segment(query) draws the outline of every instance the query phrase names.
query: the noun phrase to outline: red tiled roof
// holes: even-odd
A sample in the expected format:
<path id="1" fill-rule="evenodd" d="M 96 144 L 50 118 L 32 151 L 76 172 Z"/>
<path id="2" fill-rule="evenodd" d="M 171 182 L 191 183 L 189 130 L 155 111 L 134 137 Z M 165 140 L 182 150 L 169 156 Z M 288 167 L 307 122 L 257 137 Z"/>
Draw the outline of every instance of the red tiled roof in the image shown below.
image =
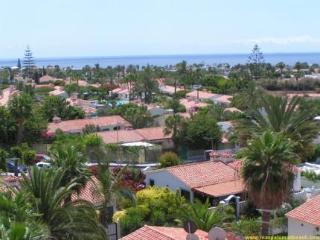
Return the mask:
<path id="1" fill-rule="evenodd" d="M 217 95 L 218 94 L 214 94 L 209 92 L 203 91 L 198 91 L 196 90 L 191 92 L 185 95 L 188 97 L 197 98 L 199 93 L 199 98 L 202 99 L 208 99 L 213 97 Z"/>
<path id="2" fill-rule="evenodd" d="M 101 205 L 104 200 L 103 196 L 99 193 L 99 184 L 100 184 L 99 180 L 95 177 L 93 176 L 86 184 L 84 188 L 81 189 L 79 194 L 75 193 L 71 196 L 72 201 L 80 200 L 84 200 L 89 202 L 97 206 L 97 205 Z"/>
<path id="3" fill-rule="evenodd" d="M 228 162 L 228 166 L 232 167 L 234 169 L 240 174 L 240 172 L 243 162 L 242 160 L 236 160 L 234 161 L 233 161 L 229 163 Z"/>
<path id="4" fill-rule="evenodd" d="M 187 232 L 182 228 L 166 227 L 150 226 L 146 225 L 122 238 L 120 239 L 123 240 L 185 240 L 187 236 Z M 199 238 L 199 240 L 207 240 L 208 238 L 208 233 L 205 232 L 201 230 L 197 230 L 195 233 Z"/>
<path id="5" fill-rule="evenodd" d="M 297 220 L 312 224 L 316 226 L 320 226 L 320 195 L 318 195 L 308 200 L 304 203 L 286 214 L 287 218 L 292 218 Z"/>
<path id="6" fill-rule="evenodd" d="M 131 127 L 131 124 L 120 116 L 116 115 L 115 116 L 111 116 L 101 117 L 89 119 L 80 119 L 74 120 L 62 121 L 58 123 L 49 123 L 48 126 L 48 132 L 53 132 L 53 133 L 58 129 L 59 129 L 65 132 L 80 131 L 87 125 L 93 125 L 101 127 L 114 126 L 118 125 L 125 127 Z"/>
<path id="7" fill-rule="evenodd" d="M 187 111 L 194 110 L 195 110 L 202 107 L 206 107 L 208 104 L 206 103 L 192 100 L 183 98 L 184 99 L 180 99 L 180 104 L 181 104 L 185 107 Z"/>
<path id="8" fill-rule="evenodd" d="M 165 135 L 164 132 L 164 128 L 162 127 L 153 127 L 151 128 L 146 128 L 136 129 L 136 132 L 141 135 L 144 139 L 144 140 L 149 141 L 161 140 L 165 139 L 169 139 L 173 136 L 171 134 Z"/>
<path id="9" fill-rule="evenodd" d="M 232 181 L 239 179 L 238 173 L 232 168 L 222 162 L 206 161 L 204 162 L 187 164 L 166 168 L 169 172 L 179 179 L 191 188 L 195 188 L 227 182 Z"/>
<path id="10" fill-rule="evenodd" d="M 170 94 L 174 94 L 175 91 L 173 90 L 175 89 L 174 86 L 167 85 L 163 85 L 159 87 L 160 89 L 160 91 Z M 179 92 L 177 91 L 182 91 L 185 89 L 178 87 L 176 87 L 176 91 Z"/>
<path id="11" fill-rule="evenodd" d="M 48 75 L 43 75 L 45 76 L 40 77 L 39 81 L 40 83 L 44 83 L 52 81 L 59 80 L 53 77 Z"/>
<path id="12" fill-rule="evenodd" d="M 217 197 L 228 196 L 226 195 L 237 194 L 242 192 L 245 190 L 245 186 L 242 180 L 234 180 L 236 181 L 232 181 L 216 184 L 207 186 L 196 188 L 194 188 L 195 191 L 203 193 L 210 196 Z"/>
<path id="13" fill-rule="evenodd" d="M 142 136 L 137 133 L 136 130 L 121 130 L 117 131 L 112 131 L 102 132 L 96 133 L 104 140 L 102 141 L 106 144 L 117 143 L 125 143 L 142 141 L 144 140 Z"/>
<path id="14" fill-rule="evenodd" d="M 170 139 L 171 138 L 171 134 L 167 135 L 164 135 L 162 127 L 155 127 L 151 128 L 146 128 L 131 130 L 123 130 L 113 131 L 103 132 L 99 132 L 98 135 L 102 137 L 103 141 L 107 144 L 114 143 L 126 143 L 144 141 L 155 141 L 159 140 Z"/>

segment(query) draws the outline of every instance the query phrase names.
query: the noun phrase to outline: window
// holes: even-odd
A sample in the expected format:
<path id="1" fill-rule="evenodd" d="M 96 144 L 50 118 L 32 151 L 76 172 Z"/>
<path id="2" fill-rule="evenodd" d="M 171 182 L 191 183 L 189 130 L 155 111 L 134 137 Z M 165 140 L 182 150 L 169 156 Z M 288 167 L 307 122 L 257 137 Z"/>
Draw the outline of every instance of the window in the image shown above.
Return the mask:
<path id="1" fill-rule="evenodd" d="M 156 185 L 155 184 L 155 181 L 152 179 L 149 180 L 149 185 L 152 186 Z"/>
<path id="2" fill-rule="evenodd" d="M 184 198 L 188 201 L 192 200 L 190 198 L 190 192 L 186 190 L 182 189 L 179 191 L 181 192 L 181 196 L 186 197 Z"/>

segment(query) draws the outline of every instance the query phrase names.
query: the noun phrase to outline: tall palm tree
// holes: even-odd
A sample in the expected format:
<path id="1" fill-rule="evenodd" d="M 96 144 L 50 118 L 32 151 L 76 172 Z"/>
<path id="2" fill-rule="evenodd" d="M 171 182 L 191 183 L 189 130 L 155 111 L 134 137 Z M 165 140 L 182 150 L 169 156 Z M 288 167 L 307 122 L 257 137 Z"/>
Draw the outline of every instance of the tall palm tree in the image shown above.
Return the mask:
<path id="1" fill-rule="evenodd" d="M 57 239 L 77 239 L 81 240 L 92 239 L 106 239 L 105 229 L 98 223 L 95 210 L 91 204 L 85 201 L 69 202 L 65 205 L 65 199 L 69 197 L 77 183 L 73 180 L 66 184 L 63 179 L 64 174 L 64 170 L 60 169 L 47 170 L 32 168 L 29 177 L 24 176 L 24 178 L 21 191 L 25 194 L 27 201 L 30 203 L 32 211 L 36 214 L 38 220 L 47 225 L 50 232 L 50 238 Z"/>
<path id="2" fill-rule="evenodd" d="M 19 96 L 17 96 L 10 101 L 9 102 L 9 106 L 8 104 L 9 111 L 15 120 L 17 125 L 17 133 L 16 138 L 17 146 L 21 143 L 23 136 L 24 127 L 27 119 L 32 116 L 32 97 L 29 95 L 24 93 Z"/>
<path id="3" fill-rule="evenodd" d="M 284 134 L 288 138 L 295 142 L 295 152 L 300 154 L 301 159 L 303 159 L 310 154 L 310 149 L 312 142 L 318 134 L 319 130 L 319 125 L 313 120 L 314 116 L 314 113 L 305 109 L 300 108 L 301 98 L 295 97 L 291 98 L 266 95 L 260 97 L 258 106 L 252 108 L 248 113 L 247 118 L 239 120 L 236 126 L 236 129 L 241 139 L 245 140 L 249 139 L 258 134 L 258 135 L 267 130 Z"/>
<path id="4" fill-rule="evenodd" d="M 91 175 L 90 172 L 85 164 L 87 162 L 87 158 L 80 146 L 70 145 L 68 144 L 63 146 L 59 144 L 51 149 L 50 154 L 53 160 L 53 165 L 58 168 L 64 169 L 62 179 L 62 184 L 67 185 L 70 181 L 74 180 L 78 183 L 75 185 L 73 190 L 78 190 L 85 185 L 88 180 L 89 180 Z"/>
<path id="5" fill-rule="evenodd" d="M 280 207 L 283 202 L 287 197 L 292 186 L 293 176 L 292 165 L 297 162 L 297 157 L 294 151 L 294 144 L 290 141 L 284 135 L 268 130 L 250 141 L 248 145 L 243 151 L 244 161 L 242 169 L 242 175 L 248 192 L 249 198 L 251 198 L 257 207 L 263 209 L 262 216 L 262 234 L 267 236 L 269 227 L 270 215 L 270 210 Z"/>
<path id="6" fill-rule="evenodd" d="M 170 116 L 165 119 L 165 124 L 164 133 L 165 135 L 169 135 L 172 134 L 172 138 L 176 145 L 178 143 L 180 139 L 179 138 L 180 133 L 183 131 L 185 122 L 183 118 L 183 117 L 178 114 L 173 114 L 175 115 Z"/>

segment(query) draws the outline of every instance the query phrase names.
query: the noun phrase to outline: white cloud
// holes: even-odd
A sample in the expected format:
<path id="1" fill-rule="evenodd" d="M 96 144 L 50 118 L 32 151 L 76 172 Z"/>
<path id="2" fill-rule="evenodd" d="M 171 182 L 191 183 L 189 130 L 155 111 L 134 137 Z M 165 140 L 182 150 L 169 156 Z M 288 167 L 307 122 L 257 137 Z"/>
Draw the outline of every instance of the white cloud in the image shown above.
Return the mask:
<path id="1" fill-rule="evenodd" d="M 320 43 L 320 38 L 313 37 L 309 35 L 303 35 L 299 36 L 281 37 L 268 37 L 254 38 L 244 39 L 233 41 L 233 43 L 248 44 L 266 44 L 281 45 L 296 44 L 315 43 Z"/>

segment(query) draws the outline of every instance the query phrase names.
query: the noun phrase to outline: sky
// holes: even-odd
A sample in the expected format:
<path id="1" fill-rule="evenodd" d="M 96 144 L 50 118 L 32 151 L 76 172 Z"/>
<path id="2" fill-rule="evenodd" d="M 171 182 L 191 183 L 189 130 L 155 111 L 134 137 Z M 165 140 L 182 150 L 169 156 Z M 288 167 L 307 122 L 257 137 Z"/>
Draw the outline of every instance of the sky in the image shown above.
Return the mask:
<path id="1" fill-rule="evenodd" d="M 319 28 L 320 16 L 319 12 L 320 6 L 320 0 L 168 0 L 23 0 L 0 0 L 1 11 L 0 16 L 0 59 L 16 58 L 22 56 L 25 48 L 28 44 L 36 57 L 61 57 L 106 56 L 155 55 L 199 54 L 249 53 L 254 44 L 258 44 L 264 53 L 307 52 L 320 52 L 320 33 Z"/>

